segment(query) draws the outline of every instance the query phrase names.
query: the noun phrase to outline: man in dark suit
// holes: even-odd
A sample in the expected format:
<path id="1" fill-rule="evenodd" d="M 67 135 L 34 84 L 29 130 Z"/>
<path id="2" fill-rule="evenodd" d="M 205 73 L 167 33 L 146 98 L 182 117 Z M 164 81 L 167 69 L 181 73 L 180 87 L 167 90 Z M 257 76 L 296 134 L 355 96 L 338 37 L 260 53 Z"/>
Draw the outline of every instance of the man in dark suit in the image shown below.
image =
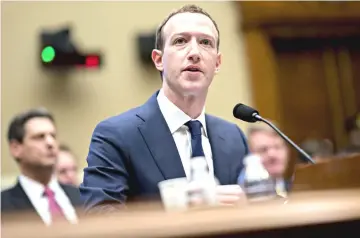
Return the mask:
<path id="1" fill-rule="evenodd" d="M 138 197 L 142 198 L 159 194 L 158 183 L 172 178 L 189 177 L 190 171 L 190 161 L 192 157 L 203 156 L 206 160 L 210 173 L 215 174 L 221 185 L 236 184 L 238 176 L 242 167 L 242 159 L 248 152 L 246 140 L 241 130 L 234 124 L 213 116 L 206 114 L 204 107 L 208 90 L 215 74 L 219 71 L 221 63 L 221 55 L 219 51 L 219 31 L 216 23 L 209 14 L 199 7 L 194 5 L 187 5 L 169 15 L 158 28 L 156 38 L 156 48 L 152 53 L 152 59 L 156 67 L 161 73 L 163 84 L 161 90 L 155 93 L 144 105 L 100 122 L 94 130 L 87 159 L 88 166 L 84 170 L 84 177 L 83 182 L 80 186 L 80 192 L 88 210 L 105 211 L 115 211 L 127 201 Z M 234 203 L 244 198 L 241 188 L 235 186 L 231 189 L 224 189 L 218 188 L 218 199 L 220 203 Z"/>
<path id="2" fill-rule="evenodd" d="M 56 130 L 53 117 L 49 112 L 44 109 L 33 109 L 18 115 L 11 121 L 8 132 L 8 137 L 10 152 L 15 159 L 19 167 L 21 173 L 16 184 L 12 187 L 1 192 L 1 208 L 3 213 L 26 211 L 36 212 L 44 223 L 48 225 L 52 224 L 57 219 L 65 219 L 72 223 L 76 223 L 79 217 L 74 209 L 83 205 L 77 188 L 59 183 L 54 174 L 54 168 L 58 154 L 58 143 L 56 137 Z"/>

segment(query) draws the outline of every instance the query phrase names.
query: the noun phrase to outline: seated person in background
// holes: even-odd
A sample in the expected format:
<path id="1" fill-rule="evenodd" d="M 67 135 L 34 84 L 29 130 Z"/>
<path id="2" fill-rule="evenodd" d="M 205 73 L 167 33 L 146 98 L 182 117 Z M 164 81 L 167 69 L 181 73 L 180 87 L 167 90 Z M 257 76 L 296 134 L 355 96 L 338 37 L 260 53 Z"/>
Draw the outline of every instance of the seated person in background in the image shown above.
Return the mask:
<path id="1" fill-rule="evenodd" d="M 349 119 L 347 127 L 348 132 L 349 136 L 349 144 L 344 148 L 343 148 L 338 152 L 337 157 L 341 157 L 354 155 L 360 153 L 360 113 L 357 113 L 354 117 Z"/>
<path id="2" fill-rule="evenodd" d="M 356 147 L 360 148 L 360 128 L 355 128 L 349 132 L 349 142 L 350 146 L 355 147 Z"/>
<path id="3" fill-rule="evenodd" d="M 8 129 L 8 139 L 10 152 L 19 167 L 20 173 L 17 183 L 12 187 L 1 192 L 1 205 L 2 213 L 7 212 L 24 211 L 32 211 L 36 212 L 45 224 L 50 225 L 56 220 L 61 220 L 65 219 L 72 223 L 76 223 L 78 218 L 74 208 L 82 205 L 79 192 L 77 188 L 59 183 L 54 175 L 54 168 L 58 155 L 58 149 L 57 134 L 53 117 L 49 112 L 44 109 L 33 109 L 20 114 L 13 118 Z"/>
<path id="4" fill-rule="evenodd" d="M 338 158 L 350 156 L 356 155 L 360 155 L 360 146 L 349 146 L 339 151 L 336 156 Z"/>
<path id="5" fill-rule="evenodd" d="M 256 123 L 254 124 L 250 124 L 248 128 L 247 134 L 249 149 L 250 153 L 259 155 L 265 168 L 268 172 L 271 177 L 276 179 L 277 191 L 285 192 L 290 190 L 290 181 L 284 181 L 284 174 L 288 165 L 289 159 L 289 150 L 284 140 L 271 128 L 265 124 L 261 123 Z M 244 172 L 242 172 L 238 179 L 238 183 L 243 185 L 244 181 Z"/>
<path id="6" fill-rule="evenodd" d="M 316 162 L 320 162 L 330 158 L 333 158 L 334 154 L 334 148 L 333 144 L 330 140 L 326 139 L 306 139 L 300 146 L 303 150 L 311 156 L 315 161 Z"/>
<path id="7" fill-rule="evenodd" d="M 59 147 L 59 152 L 57 162 L 55 168 L 55 172 L 58 179 L 60 183 L 65 184 L 71 185 L 76 187 L 79 185 L 78 180 L 78 168 L 76 160 L 74 155 L 68 146 L 61 144 Z"/>

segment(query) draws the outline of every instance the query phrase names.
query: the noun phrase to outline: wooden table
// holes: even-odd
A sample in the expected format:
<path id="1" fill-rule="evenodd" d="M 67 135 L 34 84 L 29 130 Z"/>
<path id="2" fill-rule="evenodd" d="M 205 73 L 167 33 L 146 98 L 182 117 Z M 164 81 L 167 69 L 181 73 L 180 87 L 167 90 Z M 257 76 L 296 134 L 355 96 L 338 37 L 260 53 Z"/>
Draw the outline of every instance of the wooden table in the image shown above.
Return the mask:
<path id="1" fill-rule="evenodd" d="M 357 224 L 357 229 L 353 230 L 351 237 L 360 237 L 359 227 L 360 215 L 360 188 L 351 190 L 341 190 L 314 192 L 298 192 L 291 195 L 286 199 L 280 199 L 273 201 L 241 205 L 233 207 L 223 207 L 198 210 L 191 210 L 184 212 L 166 212 L 160 209 L 157 204 L 149 204 L 145 207 L 139 206 L 131 206 L 125 213 L 83 218 L 78 225 L 59 224 L 50 228 L 45 228 L 43 224 L 25 218 L 25 216 L 17 217 L 2 224 L 2 238 L 27 238 L 31 237 L 42 238 L 102 238 L 125 237 L 238 237 L 240 233 L 242 237 L 282 237 L 286 236 L 299 237 L 323 237 L 324 232 L 334 234 L 339 231 L 343 235 Z"/>

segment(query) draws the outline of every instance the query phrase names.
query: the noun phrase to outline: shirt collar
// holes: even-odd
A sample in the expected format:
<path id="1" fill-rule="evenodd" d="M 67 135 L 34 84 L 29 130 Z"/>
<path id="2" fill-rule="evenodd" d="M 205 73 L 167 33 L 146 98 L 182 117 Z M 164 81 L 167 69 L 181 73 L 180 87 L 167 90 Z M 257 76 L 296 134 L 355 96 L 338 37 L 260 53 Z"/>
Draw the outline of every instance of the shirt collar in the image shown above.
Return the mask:
<path id="1" fill-rule="evenodd" d="M 168 99 L 165 95 L 162 88 L 160 90 L 157 97 L 157 99 L 160 110 L 161 111 L 170 130 L 171 134 L 175 132 L 182 126 L 187 122 L 193 119 L 186 114 Z M 200 121 L 202 125 L 204 134 L 207 138 L 206 122 L 205 117 L 205 109 L 204 107 L 201 113 L 198 118 L 194 119 Z"/>
<path id="2" fill-rule="evenodd" d="M 26 193 L 30 192 L 33 194 L 37 194 L 41 197 L 44 193 L 45 189 L 45 186 L 42 184 L 24 175 L 20 175 L 19 178 L 19 182 L 23 188 L 26 192 Z M 53 192 L 56 192 L 58 190 L 60 185 L 59 184 L 55 176 L 52 176 L 51 180 L 49 181 L 48 186 Z"/>

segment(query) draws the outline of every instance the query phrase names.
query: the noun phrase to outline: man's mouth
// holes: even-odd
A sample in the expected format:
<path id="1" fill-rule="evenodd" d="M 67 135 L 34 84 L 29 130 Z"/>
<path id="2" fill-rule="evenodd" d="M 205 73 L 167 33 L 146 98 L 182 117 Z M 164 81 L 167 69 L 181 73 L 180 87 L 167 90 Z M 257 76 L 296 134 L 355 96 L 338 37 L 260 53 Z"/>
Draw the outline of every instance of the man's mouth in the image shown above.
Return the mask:
<path id="1" fill-rule="evenodd" d="M 195 72 L 202 72 L 198 69 L 192 68 L 194 69 L 187 69 L 184 71 Z"/>
<path id="2" fill-rule="evenodd" d="M 193 72 L 202 72 L 200 69 L 200 68 L 194 66 L 194 67 L 191 66 L 186 68 L 182 71 Z"/>

